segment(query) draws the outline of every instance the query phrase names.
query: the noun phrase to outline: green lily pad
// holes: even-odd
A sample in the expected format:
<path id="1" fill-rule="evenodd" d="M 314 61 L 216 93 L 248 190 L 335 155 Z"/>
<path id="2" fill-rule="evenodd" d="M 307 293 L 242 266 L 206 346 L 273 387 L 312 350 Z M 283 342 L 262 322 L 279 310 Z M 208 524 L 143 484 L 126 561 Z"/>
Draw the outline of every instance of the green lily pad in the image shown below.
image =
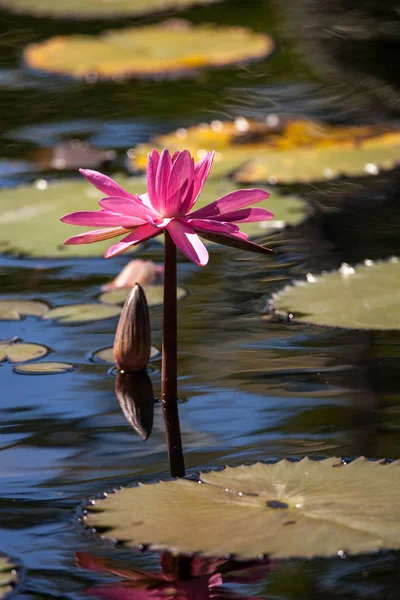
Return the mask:
<path id="1" fill-rule="evenodd" d="M 400 295 L 400 288 L 398 284 L 400 277 L 400 262 L 396 257 L 386 261 L 376 262 L 368 261 L 354 268 L 344 263 L 338 271 L 315 276 L 309 274 L 306 281 L 298 281 L 286 287 L 280 292 L 274 295 L 273 304 L 276 309 L 283 312 L 294 314 L 297 321 L 327 326 L 340 327 L 352 329 L 393 330 L 400 329 L 400 317 L 399 313 Z"/>
<path id="2" fill-rule="evenodd" d="M 91 322 L 111 318 L 119 315 L 121 311 L 120 307 L 113 305 L 108 305 L 97 303 L 86 303 L 82 304 L 77 304 L 61 306 L 51 309 L 42 317 L 47 320 L 55 320 L 62 323 L 70 323 Z"/>
<path id="3" fill-rule="evenodd" d="M 108 347 L 95 352 L 91 355 L 98 361 L 109 364 L 114 364 L 113 347 Z M 156 347 L 152 346 L 150 353 L 150 361 L 155 360 L 159 358 L 161 353 Z"/>
<path id="4" fill-rule="evenodd" d="M 103 2 L 98 2 L 98 0 L 61 0 L 57 2 L 52 2 L 52 0 L 17 0 L 0 0 L 0 6 L 17 13 L 30 14 L 37 16 L 41 16 L 59 18 L 90 19 L 119 18 L 128 16 L 134 17 L 152 13 L 164 12 L 171 10 L 184 10 L 199 5 L 205 5 L 215 3 L 222 0 L 114 0 Z"/>
<path id="5" fill-rule="evenodd" d="M 123 305 L 131 290 L 126 288 L 122 288 L 114 290 L 102 293 L 99 299 L 101 303 L 113 305 Z M 163 295 L 164 289 L 163 285 L 148 285 L 143 287 L 149 307 L 155 306 L 163 304 Z M 177 299 L 179 300 L 187 296 L 187 290 L 179 285 L 177 288 Z"/>
<path id="6" fill-rule="evenodd" d="M 94 81 L 98 79 L 118 79 L 132 77 L 146 78 L 179 76 L 205 68 L 235 65 L 239 63 L 262 59 L 272 52 L 274 44 L 267 35 L 239 27 L 219 27 L 211 25 L 192 26 L 188 21 L 172 20 L 159 24 L 105 32 L 98 37 L 88 35 L 58 36 L 43 42 L 29 45 L 24 52 L 24 60 L 29 67 L 45 72 L 77 78 L 84 78 Z"/>
<path id="7" fill-rule="evenodd" d="M 23 363 L 23 362 L 32 361 L 42 358 L 48 354 L 49 350 L 47 347 L 33 343 L 27 343 L 23 342 L 17 338 L 15 338 L 8 340 L 0 341 L 0 362 Z"/>
<path id="8" fill-rule="evenodd" d="M 21 320 L 23 316 L 42 316 L 49 310 L 49 306 L 43 302 L 31 300 L 8 299 L 6 300 L 0 300 L 0 320 Z"/>
<path id="9" fill-rule="evenodd" d="M 400 128 L 396 125 L 384 125 L 351 127 L 326 125 L 320 122 L 303 119 L 281 119 L 271 114 L 262 122 L 256 122 L 240 117 L 231 122 L 214 121 L 185 129 L 181 128 L 171 133 L 155 137 L 152 144 L 139 145 L 133 154 L 132 163 L 136 169 L 144 169 L 148 151 L 153 145 L 157 147 L 168 147 L 171 151 L 187 149 L 194 155 L 202 156 L 206 151 L 217 150 L 212 175 L 233 174 L 234 180 L 243 183 L 291 184 L 334 179 L 342 175 L 351 176 L 375 175 L 382 171 L 392 169 L 400 163 Z"/>
<path id="10" fill-rule="evenodd" d="M 182 479 L 123 489 L 94 502 L 87 515 L 86 524 L 91 528 L 107 529 L 105 535 L 134 547 L 143 544 L 155 550 L 166 549 L 175 553 L 196 553 L 217 557 L 232 554 L 239 558 L 248 559 L 267 554 L 274 558 L 281 558 L 327 556 L 373 552 L 379 549 L 400 549 L 400 506 L 398 500 L 400 481 L 400 460 L 389 464 L 360 458 L 346 465 L 338 457 L 316 461 L 306 458 L 298 462 L 283 460 L 275 464 L 257 463 L 251 466 L 228 467 L 223 471 L 201 474 L 202 486 L 196 482 Z"/>
<path id="11" fill-rule="evenodd" d="M 50 362 L 42 361 L 44 362 L 30 363 L 14 366 L 13 369 L 14 372 L 20 374 L 36 375 L 40 375 L 61 374 L 73 371 L 75 367 L 71 364 L 59 362 Z"/>
<path id="12" fill-rule="evenodd" d="M 16 585 L 18 578 L 18 571 L 17 567 L 10 558 L 3 554 L 0 554 L 0 600 L 5 600 L 8 596 L 14 589 Z"/>

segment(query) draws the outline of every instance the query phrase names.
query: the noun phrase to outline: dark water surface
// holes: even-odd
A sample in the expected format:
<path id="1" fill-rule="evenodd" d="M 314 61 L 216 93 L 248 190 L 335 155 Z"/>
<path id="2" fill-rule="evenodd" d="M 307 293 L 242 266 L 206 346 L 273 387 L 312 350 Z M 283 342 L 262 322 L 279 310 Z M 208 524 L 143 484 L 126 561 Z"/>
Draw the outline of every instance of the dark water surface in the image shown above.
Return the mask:
<path id="1" fill-rule="evenodd" d="M 348 263 L 400 254 L 399 211 L 396 207 L 398 176 L 302 189 L 316 207 L 335 203 L 339 209 L 329 216 L 319 211 L 301 226 L 271 235 L 269 241 L 276 250 L 274 257 L 254 257 L 225 247 L 212 250 L 209 266 L 202 270 L 181 259 L 178 280 L 191 291 L 179 306 L 179 386 L 184 447 L 189 474 L 203 469 L 290 456 L 400 457 L 400 413 L 399 378 L 400 332 L 375 333 L 327 329 L 269 320 L 264 307 L 272 293 L 293 279 Z M 120 411 L 114 393 L 115 373 L 92 358 L 93 351 L 112 345 L 117 319 L 69 326 L 26 317 L 22 322 L 1 322 L 1 339 L 17 337 L 49 346 L 52 360 L 74 363 L 76 371 L 56 376 L 25 376 L 14 373 L 10 364 L 1 363 L 0 444 L 0 549 L 23 561 L 28 573 L 18 598 L 85 598 L 85 589 L 108 580 L 103 574 L 82 570 L 75 565 L 76 551 L 117 558 L 140 569 L 158 570 L 158 555 L 136 554 L 113 548 L 83 530 L 76 519 L 80 504 L 103 490 L 140 481 L 151 481 L 169 476 L 161 411 L 157 405 L 153 433 L 145 444 L 135 436 Z M 220 71 L 177 82 L 137 82 L 89 85 L 35 74 L 24 69 L 20 61 L 21 50 L 28 42 L 67 32 L 97 32 L 111 25 L 102 23 L 56 22 L 0 15 L 0 185 L 4 187 L 37 179 L 32 160 L 37 150 L 76 137 L 119 152 L 118 165 L 123 168 L 127 150 L 153 134 L 201 120 L 273 112 L 342 119 L 347 107 L 309 73 L 296 56 L 293 40 L 282 31 L 281 16 L 268 2 L 236 0 L 183 14 L 192 21 L 243 24 L 271 33 L 279 43 L 274 58 L 250 67 Z M 226 586 L 226 591 L 276 600 L 349 599 L 394 600 L 400 598 L 400 557 L 391 553 L 360 558 L 288 562 L 277 567 L 256 584 Z M 32 260 L 7 256 L 0 257 L 0 297 L 36 298 L 54 305 L 89 301 L 98 297 L 101 285 L 115 276 L 129 259 L 123 255 L 111 260 Z M 161 308 L 151 309 L 153 344 L 161 346 Z M 142 250 L 139 257 L 162 262 L 162 248 L 155 243 Z M 151 376 L 157 396 L 160 388 L 160 363 L 155 361 Z"/>

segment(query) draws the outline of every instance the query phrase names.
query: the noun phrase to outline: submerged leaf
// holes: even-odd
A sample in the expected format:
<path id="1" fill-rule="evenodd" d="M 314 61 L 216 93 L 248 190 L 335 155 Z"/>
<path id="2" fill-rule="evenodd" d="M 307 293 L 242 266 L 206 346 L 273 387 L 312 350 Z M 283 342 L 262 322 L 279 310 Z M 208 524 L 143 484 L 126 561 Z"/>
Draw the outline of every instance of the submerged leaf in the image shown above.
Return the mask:
<path id="1" fill-rule="evenodd" d="M 108 305 L 97 303 L 85 303 L 83 304 L 76 304 L 56 307 L 48 311 L 43 318 L 47 320 L 55 320 L 62 323 L 72 323 L 89 322 L 111 318 L 120 315 L 121 310 L 118 306 Z"/>
<path id="2" fill-rule="evenodd" d="M 43 302 L 31 300 L 8 299 L 6 300 L 0 300 L 0 320 L 21 320 L 23 316 L 35 316 L 39 317 L 44 315 L 49 310 L 49 306 Z"/>
<path id="3" fill-rule="evenodd" d="M 354 268 L 345 264 L 337 271 L 314 276 L 309 274 L 306 281 L 298 281 L 286 287 L 280 292 L 274 295 L 273 302 L 274 307 L 280 311 L 294 314 L 297 321 L 319 325 L 357 329 L 395 330 L 400 329 L 400 317 L 399 313 L 400 297 L 400 262 L 396 257 L 388 260 L 374 263 L 367 260 L 364 264 Z"/>
<path id="4" fill-rule="evenodd" d="M 0 362 L 7 361 L 13 363 L 21 363 L 29 361 L 34 361 L 47 355 L 49 351 L 48 347 L 33 343 L 27 343 L 23 342 L 17 338 L 14 338 L 9 340 L 0 341 Z"/>
<path id="5" fill-rule="evenodd" d="M 272 40 L 265 34 L 253 32 L 241 27 L 218 27 L 211 25 L 203 25 L 193 26 L 187 21 L 171 20 L 161 24 L 110 31 L 96 37 L 87 35 L 58 36 L 43 42 L 29 45 L 24 52 L 24 60 L 31 67 L 38 70 L 77 78 L 110 79 L 133 77 L 149 78 L 172 75 L 175 77 L 207 67 L 218 67 L 234 65 L 240 62 L 261 59 L 271 53 L 274 47 Z"/>
<path id="6" fill-rule="evenodd" d="M 0 600 L 4 600 L 12 593 L 15 588 L 16 584 L 18 580 L 18 572 L 17 567 L 10 558 L 3 554 L 0 554 Z"/>
<path id="7" fill-rule="evenodd" d="M 0 6 L 17 13 L 30 14 L 37 16 L 53 17 L 57 18 L 62 17 L 67 17 L 77 19 L 100 19 L 109 18 L 113 19 L 123 17 L 133 17 L 153 13 L 164 12 L 172 10 L 182 10 L 187 9 L 193 6 L 211 4 L 222 0 L 115 0 L 103 2 L 96 0 L 58 0 L 55 2 L 52 0 L 20 0 L 0 0 Z"/>
<path id="8" fill-rule="evenodd" d="M 14 366 L 13 369 L 15 373 L 21 374 L 38 375 L 61 374 L 73 371 L 75 367 L 71 364 L 59 362 L 48 362 L 45 361 L 41 362 L 31 363 L 20 365 Z"/>
<path id="9" fill-rule="evenodd" d="M 400 461 L 389 464 L 360 458 L 346 465 L 338 457 L 316 461 L 306 458 L 298 462 L 283 460 L 275 464 L 257 463 L 251 466 L 229 467 L 222 471 L 201 474 L 202 486 L 196 482 L 182 479 L 122 489 L 95 503 L 89 510 L 87 525 L 91 528 L 107 529 L 106 535 L 135 547 L 144 544 L 154 550 L 167 549 L 175 553 L 198 553 L 216 557 L 232 554 L 244 560 L 266 554 L 276 558 L 327 556 L 371 552 L 384 548 L 400 549 L 400 506 L 398 502 L 400 479 Z"/>
<path id="10" fill-rule="evenodd" d="M 155 137 L 152 143 L 158 147 L 168 147 L 173 151 L 187 149 L 194 155 L 200 156 L 207 151 L 216 150 L 213 176 L 234 173 L 234 180 L 243 183 L 289 183 L 328 180 L 344 175 L 351 176 L 375 175 L 381 170 L 390 170 L 400 163 L 400 128 L 396 125 L 369 125 L 354 127 L 328 125 L 320 122 L 303 119 L 280 119 L 275 115 L 269 115 L 264 122 L 251 121 L 241 117 L 231 122 L 214 121 L 209 124 L 202 124 L 186 128 L 181 128 L 172 133 Z M 137 148 L 132 159 L 134 168 L 143 169 L 145 165 L 145 158 L 152 144 L 143 144 Z"/>
<path id="11" fill-rule="evenodd" d="M 120 305 L 125 302 L 131 290 L 124 288 L 110 291 L 102 293 L 98 300 L 107 305 Z M 149 307 L 161 305 L 163 304 L 163 297 L 164 285 L 145 285 L 143 288 L 147 301 Z M 177 288 L 177 299 L 179 300 L 187 296 L 187 290 L 179 285 Z"/>
<path id="12" fill-rule="evenodd" d="M 152 383 L 146 371 L 132 373 L 121 373 L 117 374 L 115 391 L 118 402 L 125 417 L 129 423 L 142 439 L 146 440 L 149 436 L 151 432 L 153 424 L 154 406 L 154 395 Z"/>

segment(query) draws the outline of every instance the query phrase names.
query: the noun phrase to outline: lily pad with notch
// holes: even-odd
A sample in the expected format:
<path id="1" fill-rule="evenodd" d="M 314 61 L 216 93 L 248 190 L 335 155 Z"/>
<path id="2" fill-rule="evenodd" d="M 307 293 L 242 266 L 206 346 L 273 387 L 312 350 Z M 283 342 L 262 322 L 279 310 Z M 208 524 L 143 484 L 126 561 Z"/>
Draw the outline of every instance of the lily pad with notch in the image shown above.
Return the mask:
<path id="1" fill-rule="evenodd" d="M 22 363 L 39 359 L 44 357 L 49 353 L 49 349 L 45 346 L 34 343 L 28 343 L 24 342 L 18 338 L 12 338 L 12 339 L 0 341 L 0 362 Z"/>
<path id="2" fill-rule="evenodd" d="M 104 536 L 123 542 L 132 548 L 142 544 L 154 550 L 166 549 L 174 553 L 195 553 L 217 557 L 231 554 L 240 559 L 255 558 L 266 554 L 274 558 L 317 557 L 374 552 L 380 549 L 400 549 L 400 507 L 398 500 L 400 481 L 400 460 L 387 464 L 383 461 L 371 461 L 361 457 L 346 465 L 339 457 L 320 460 L 303 459 L 297 462 L 283 460 L 274 464 L 257 463 L 251 466 L 229 467 L 221 471 L 200 474 L 201 485 L 195 481 L 181 479 L 121 489 L 103 499 L 94 501 L 89 508 L 85 522 L 90 528 L 105 531 Z"/>
<path id="3" fill-rule="evenodd" d="M 273 296 L 273 307 L 283 313 L 292 313 L 297 321 L 316 325 L 354 329 L 381 330 L 400 330 L 399 306 L 400 302 L 400 288 L 398 284 L 400 277 L 400 261 L 395 257 L 384 261 L 375 262 L 366 260 L 364 264 L 354 267 L 344 264 L 339 270 L 314 276 L 309 274 L 306 281 L 296 281 Z"/>
<path id="4" fill-rule="evenodd" d="M 122 309 L 116 305 L 95 303 L 84 303 L 82 304 L 74 304 L 61 306 L 50 309 L 44 316 L 43 319 L 48 320 L 54 320 L 61 323 L 74 323 L 91 322 L 110 318 L 118 316 Z"/>
<path id="5" fill-rule="evenodd" d="M 175 78 L 198 71 L 205 68 L 229 66 L 262 59 L 271 53 L 274 48 L 274 42 L 265 33 L 257 33 L 242 27 L 226 27 L 210 25 L 193 25 L 186 21 L 176 19 L 153 25 L 108 31 L 98 36 L 82 35 L 58 36 L 43 42 L 29 45 L 24 51 L 24 59 L 26 64 L 33 69 L 49 73 L 94 81 L 98 79 L 111 80 L 133 78 Z"/>
<path id="6" fill-rule="evenodd" d="M 30 363 L 19 365 L 14 366 L 13 369 L 14 372 L 19 374 L 34 375 L 43 375 L 62 374 L 70 372 L 75 369 L 74 365 L 68 363 L 44 361 L 42 362 Z"/>

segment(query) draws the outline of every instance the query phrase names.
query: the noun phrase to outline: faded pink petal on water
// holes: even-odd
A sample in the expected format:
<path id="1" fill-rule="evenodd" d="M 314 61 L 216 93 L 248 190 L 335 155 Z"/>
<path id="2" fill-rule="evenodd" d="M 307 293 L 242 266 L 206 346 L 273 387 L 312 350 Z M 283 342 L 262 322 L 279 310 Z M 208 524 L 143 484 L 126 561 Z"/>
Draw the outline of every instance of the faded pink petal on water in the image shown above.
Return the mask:
<path id="1" fill-rule="evenodd" d="M 71 245 L 88 244 L 106 240 L 115 237 L 126 234 L 129 230 L 122 227 L 114 227 L 116 228 L 106 229 L 94 230 L 76 235 L 68 238 L 63 242 L 66 245 Z"/>
<path id="2" fill-rule="evenodd" d="M 136 227 L 145 223 L 145 219 L 131 216 L 122 215 L 104 210 L 100 210 L 98 211 L 80 211 L 68 214 L 60 219 L 62 222 L 75 225 L 84 226 L 116 227 L 120 226 L 126 229 L 130 229 Z"/>
<path id="3" fill-rule="evenodd" d="M 184 220 L 173 220 L 167 225 L 167 229 L 171 236 L 174 242 L 185 256 L 200 266 L 205 266 L 209 260 L 208 252 L 204 245 L 199 238 L 192 227 L 187 224 Z"/>
<path id="4" fill-rule="evenodd" d="M 102 286 L 102 290 L 108 290 L 124 288 L 132 288 L 137 283 L 143 286 L 155 283 L 156 281 L 160 279 L 163 273 L 163 267 L 149 260 L 134 259 L 129 262 L 121 271 L 115 279 L 108 283 Z"/>
<path id="5" fill-rule="evenodd" d="M 129 198 L 133 196 L 121 187 L 118 183 L 109 177 L 99 172 L 93 170 L 87 169 L 79 169 L 79 172 L 95 187 L 108 196 L 120 196 Z"/>
<path id="6" fill-rule="evenodd" d="M 261 201 L 269 197 L 269 193 L 263 190 L 256 188 L 250 189 L 236 190 L 224 196 L 210 204 L 188 215 L 191 218 L 205 218 L 213 219 L 225 213 L 229 213 Z"/>
<path id="7" fill-rule="evenodd" d="M 154 228 L 151 224 L 146 224 L 139 227 L 124 238 L 119 242 L 108 249 L 105 254 L 105 258 L 109 258 L 113 256 L 117 255 L 125 251 L 131 247 L 137 244 L 145 241 L 162 233 L 162 230 Z"/>

